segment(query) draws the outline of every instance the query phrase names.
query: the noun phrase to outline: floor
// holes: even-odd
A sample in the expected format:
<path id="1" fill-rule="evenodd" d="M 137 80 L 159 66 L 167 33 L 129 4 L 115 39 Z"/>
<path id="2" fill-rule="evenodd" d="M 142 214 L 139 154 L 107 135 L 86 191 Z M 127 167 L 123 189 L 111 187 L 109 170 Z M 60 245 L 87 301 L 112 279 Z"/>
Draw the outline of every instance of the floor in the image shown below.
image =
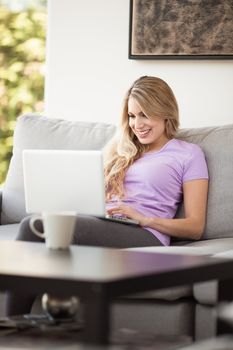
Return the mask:
<path id="1" fill-rule="evenodd" d="M 104 349 L 115 350 L 119 349 L 148 350 L 152 349 L 161 350 L 171 350 L 180 349 L 190 343 L 189 339 L 182 337 L 174 337 L 164 338 L 156 337 L 150 334 L 138 334 L 131 330 L 127 329 L 118 330 L 111 338 L 111 345 L 97 347 L 93 345 L 85 345 L 81 343 L 79 331 L 66 332 L 56 331 L 50 332 L 47 330 L 23 330 L 19 331 L 6 329 L 6 330 L 0 329 L 0 350 L 17 350 L 22 349 L 27 350 L 31 349 L 40 350 L 50 350 L 57 349 L 70 350 L 77 349 L 75 350 L 86 349 L 84 350 Z"/>

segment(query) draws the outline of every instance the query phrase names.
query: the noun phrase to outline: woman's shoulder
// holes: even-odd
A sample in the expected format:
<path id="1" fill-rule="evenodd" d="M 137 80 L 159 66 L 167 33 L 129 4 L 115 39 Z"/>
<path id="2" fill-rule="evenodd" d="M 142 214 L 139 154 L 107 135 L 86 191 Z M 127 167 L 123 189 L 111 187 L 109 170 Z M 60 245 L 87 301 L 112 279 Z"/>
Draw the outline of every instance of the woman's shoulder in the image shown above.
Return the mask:
<path id="1" fill-rule="evenodd" d="M 178 161 L 182 166 L 184 172 L 183 179 L 185 181 L 195 179 L 204 178 L 208 178 L 208 172 L 207 165 L 204 152 L 198 144 L 193 143 L 178 139 L 175 139 L 174 148 L 178 148 L 175 152 L 175 156 Z"/>
<path id="2" fill-rule="evenodd" d="M 173 148 L 171 152 L 176 159 L 183 164 L 187 164 L 191 161 L 201 161 L 205 159 L 205 155 L 201 147 L 197 144 L 178 139 L 172 139 L 174 140 L 172 144 Z"/>
<path id="3" fill-rule="evenodd" d="M 173 144 L 177 150 L 183 151 L 181 152 L 184 153 L 184 152 L 188 154 L 203 152 L 200 146 L 197 144 L 189 142 L 180 139 L 176 139 L 175 137 Z"/>

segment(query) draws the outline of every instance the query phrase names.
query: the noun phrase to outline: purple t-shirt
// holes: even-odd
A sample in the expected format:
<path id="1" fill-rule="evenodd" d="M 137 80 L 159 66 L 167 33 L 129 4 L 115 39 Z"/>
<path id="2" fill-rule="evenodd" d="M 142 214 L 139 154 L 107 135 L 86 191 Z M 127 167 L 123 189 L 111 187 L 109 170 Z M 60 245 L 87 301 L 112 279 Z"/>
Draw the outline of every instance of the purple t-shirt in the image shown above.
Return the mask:
<path id="1" fill-rule="evenodd" d="M 208 179 L 208 171 L 205 159 L 204 153 L 198 145 L 176 139 L 172 139 L 165 144 L 159 151 L 149 152 L 144 154 L 130 166 L 126 173 L 124 184 L 125 197 L 120 201 L 132 207 L 145 216 L 149 217 L 172 218 L 175 216 L 178 205 L 183 199 L 183 183 L 190 180 L 199 179 Z M 162 244 L 168 246 L 170 243 L 170 236 L 148 227 L 143 228 L 151 232 L 160 240 Z M 107 204 L 107 208 L 111 208 L 120 204 L 116 197 Z"/>

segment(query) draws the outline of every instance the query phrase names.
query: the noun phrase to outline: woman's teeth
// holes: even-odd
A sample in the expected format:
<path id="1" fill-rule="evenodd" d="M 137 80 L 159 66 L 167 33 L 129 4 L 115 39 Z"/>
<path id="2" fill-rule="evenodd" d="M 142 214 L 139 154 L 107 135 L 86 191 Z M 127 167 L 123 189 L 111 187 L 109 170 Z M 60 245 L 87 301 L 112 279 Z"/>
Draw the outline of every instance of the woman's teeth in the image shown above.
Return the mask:
<path id="1" fill-rule="evenodd" d="M 141 136 L 145 136 L 149 133 L 150 129 L 146 129 L 148 130 L 138 131 L 137 132 L 140 137 Z"/>

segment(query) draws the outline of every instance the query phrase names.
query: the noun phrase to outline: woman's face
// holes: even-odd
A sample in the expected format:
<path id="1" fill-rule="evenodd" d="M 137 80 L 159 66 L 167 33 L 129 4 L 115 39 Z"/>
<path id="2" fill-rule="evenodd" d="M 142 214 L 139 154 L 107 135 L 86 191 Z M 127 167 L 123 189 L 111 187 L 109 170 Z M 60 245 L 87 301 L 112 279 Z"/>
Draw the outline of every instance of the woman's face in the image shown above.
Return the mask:
<path id="1" fill-rule="evenodd" d="M 149 118 L 145 115 L 137 101 L 134 98 L 130 97 L 128 101 L 128 105 L 129 125 L 141 144 L 145 144 L 150 145 L 149 150 L 157 150 L 161 148 L 168 140 L 165 133 L 165 120 L 159 117 Z"/>

